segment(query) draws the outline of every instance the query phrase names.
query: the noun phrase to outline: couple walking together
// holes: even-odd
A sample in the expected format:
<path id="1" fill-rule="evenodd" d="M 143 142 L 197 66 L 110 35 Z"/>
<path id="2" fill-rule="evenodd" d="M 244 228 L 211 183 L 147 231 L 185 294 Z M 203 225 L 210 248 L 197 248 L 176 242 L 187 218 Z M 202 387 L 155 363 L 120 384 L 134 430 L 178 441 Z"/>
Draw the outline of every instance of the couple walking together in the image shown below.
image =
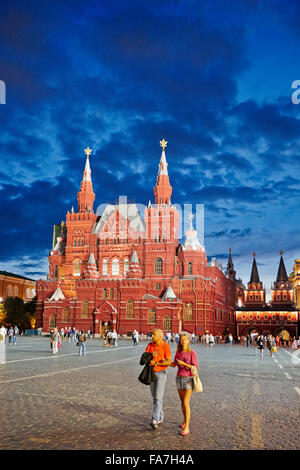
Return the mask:
<path id="1" fill-rule="evenodd" d="M 156 429 L 159 424 L 163 422 L 164 415 L 163 410 L 163 399 L 167 377 L 167 371 L 168 367 L 178 367 L 176 379 L 176 384 L 181 403 L 184 420 L 180 426 L 182 429 L 179 433 L 184 436 L 189 434 L 190 410 L 190 401 L 194 386 L 194 382 L 193 375 L 191 370 L 194 365 L 198 369 L 197 354 L 190 349 L 190 340 L 186 334 L 181 334 L 178 342 L 177 349 L 173 363 L 171 351 L 169 344 L 163 341 L 163 332 L 159 329 L 154 329 L 152 336 L 152 342 L 147 345 L 146 353 L 151 353 L 153 357 L 149 365 L 153 367 L 157 379 L 149 385 L 151 390 L 154 405 L 151 426 Z"/>

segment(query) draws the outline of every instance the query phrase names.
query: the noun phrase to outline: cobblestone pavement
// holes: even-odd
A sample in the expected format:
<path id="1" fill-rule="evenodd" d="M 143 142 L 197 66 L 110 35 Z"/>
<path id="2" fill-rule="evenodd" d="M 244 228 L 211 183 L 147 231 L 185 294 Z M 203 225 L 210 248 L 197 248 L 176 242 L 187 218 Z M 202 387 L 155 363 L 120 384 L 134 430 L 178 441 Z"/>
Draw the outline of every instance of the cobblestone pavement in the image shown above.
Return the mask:
<path id="1" fill-rule="evenodd" d="M 235 345 L 231 348 L 221 344 L 208 349 L 202 344 L 193 345 L 199 359 L 199 374 L 203 383 L 204 393 L 193 394 L 191 401 L 191 435 L 180 437 L 178 426 L 182 419 L 180 403 L 175 385 L 176 369 L 169 368 L 164 406 L 165 420 L 156 431 L 151 428 L 152 400 L 149 387 L 138 382 L 137 378 L 142 368 L 139 364 L 139 359 L 146 346 L 144 341 L 134 348 L 129 340 L 119 341 L 118 347 L 105 349 L 101 340 L 87 340 L 87 356 L 79 358 L 76 344 L 64 343 L 57 356 L 51 355 L 48 337 L 21 337 L 16 346 L 6 344 L 6 364 L 0 365 L 0 417 L 2 425 L 0 429 L 0 449 L 36 449 L 49 450 L 56 449 L 143 450 L 244 449 L 299 449 L 300 355 L 300 349 L 295 353 L 288 349 L 280 349 L 272 359 L 267 350 L 261 359 L 255 346 L 249 350 L 245 346 Z M 176 347 L 172 344 L 171 348 L 174 355 Z"/>

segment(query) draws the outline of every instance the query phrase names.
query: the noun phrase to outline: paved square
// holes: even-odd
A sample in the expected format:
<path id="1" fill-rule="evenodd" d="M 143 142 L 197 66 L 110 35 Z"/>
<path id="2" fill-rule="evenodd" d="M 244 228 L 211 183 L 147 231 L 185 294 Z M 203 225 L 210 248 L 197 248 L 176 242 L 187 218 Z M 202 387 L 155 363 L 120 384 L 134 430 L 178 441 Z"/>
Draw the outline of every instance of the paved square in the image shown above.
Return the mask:
<path id="1" fill-rule="evenodd" d="M 57 356 L 52 355 L 48 337 L 20 337 L 17 346 L 6 345 L 6 365 L 0 365 L 0 413 L 2 425 L 0 431 L 0 449 L 71 449 L 128 450 L 243 449 L 299 449 L 300 364 L 300 351 L 294 353 L 288 349 L 280 349 L 272 359 L 266 349 L 261 359 L 255 346 L 248 351 L 247 346 L 234 345 L 231 349 L 223 344 L 208 349 L 201 344 L 192 345 L 198 356 L 200 377 L 203 383 L 204 393 L 193 394 L 191 401 L 191 434 L 185 437 L 180 436 L 178 426 L 182 419 L 180 403 L 175 384 L 176 369 L 169 368 L 164 406 L 165 422 L 156 430 L 151 429 L 152 399 L 149 387 L 140 383 L 137 378 L 142 368 L 139 364 L 139 359 L 146 346 L 146 342 L 141 342 L 135 348 L 130 340 L 120 340 L 117 347 L 105 350 L 102 339 L 87 340 L 87 356 L 78 357 L 78 349 L 74 343 L 64 343 Z M 176 346 L 172 344 L 171 349 L 174 358 Z"/>

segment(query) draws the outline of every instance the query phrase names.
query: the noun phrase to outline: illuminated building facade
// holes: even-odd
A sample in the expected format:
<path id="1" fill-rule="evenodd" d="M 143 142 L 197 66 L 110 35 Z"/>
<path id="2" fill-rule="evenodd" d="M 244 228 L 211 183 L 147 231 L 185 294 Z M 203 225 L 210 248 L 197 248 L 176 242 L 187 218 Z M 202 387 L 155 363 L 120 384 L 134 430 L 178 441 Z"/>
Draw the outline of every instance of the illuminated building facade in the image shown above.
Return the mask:
<path id="1" fill-rule="evenodd" d="M 106 328 L 116 329 L 118 333 L 127 334 L 135 329 L 146 334 L 155 328 L 177 332 L 184 330 L 201 334 L 208 330 L 214 334 L 222 333 L 226 330 L 235 332 L 235 310 L 237 302 L 235 273 L 230 252 L 227 273 L 223 273 L 221 265 L 213 257 L 209 264 L 204 247 L 199 241 L 193 225 L 193 215 L 190 216 L 190 227 L 186 232 L 184 242 L 179 244 L 178 233 L 181 215 L 171 201 L 172 188 L 170 184 L 165 149 L 167 142 L 161 141 L 162 151 L 156 183 L 154 188 L 155 204 L 149 203 L 142 218 L 135 204 L 108 204 L 101 215 L 94 212 L 95 195 L 93 190 L 89 157 L 91 150 L 86 148 L 87 158 L 80 189 L 77 195 L 78 211 L 71 210 L 64 221 L 54 229 L 54 242 L 49 257 L 49 274 L 47 280 L 39 280 L 37 286 L 37 324 L 46 332 L 55 326 L 59 328 L 73 326 L 79 329 L 92 329 L 96 335 L 101 335 Z"/>

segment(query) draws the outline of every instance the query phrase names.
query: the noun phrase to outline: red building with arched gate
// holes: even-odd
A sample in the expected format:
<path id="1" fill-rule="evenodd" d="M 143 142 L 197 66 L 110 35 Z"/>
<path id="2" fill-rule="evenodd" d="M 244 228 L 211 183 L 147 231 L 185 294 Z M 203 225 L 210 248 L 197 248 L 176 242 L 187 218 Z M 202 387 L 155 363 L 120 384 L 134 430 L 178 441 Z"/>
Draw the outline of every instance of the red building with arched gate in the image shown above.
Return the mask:
<path id="1" fill-rule="evenodd" d="M 279 266 L 276 280 L 273 285 L 271 291 L 271 302 L 267 304 L 265 290 L 259 276 L 254 252 L 254 255 L 250 281 L 248 284 L 248 289 L 244 290 L 244 300 L 243 305 L 238 307 L 236 312 L 237 336 L 245 336 L 248 334 L 255 333 L 266 336 L 268 334 L 275 336 L 282 336 L 285 342 L 294 337 L 298 338 L 298 323 L 299 313 L 294 302 L 294 292 L 293 287 L 288 278 L 281 252 Z"/>

